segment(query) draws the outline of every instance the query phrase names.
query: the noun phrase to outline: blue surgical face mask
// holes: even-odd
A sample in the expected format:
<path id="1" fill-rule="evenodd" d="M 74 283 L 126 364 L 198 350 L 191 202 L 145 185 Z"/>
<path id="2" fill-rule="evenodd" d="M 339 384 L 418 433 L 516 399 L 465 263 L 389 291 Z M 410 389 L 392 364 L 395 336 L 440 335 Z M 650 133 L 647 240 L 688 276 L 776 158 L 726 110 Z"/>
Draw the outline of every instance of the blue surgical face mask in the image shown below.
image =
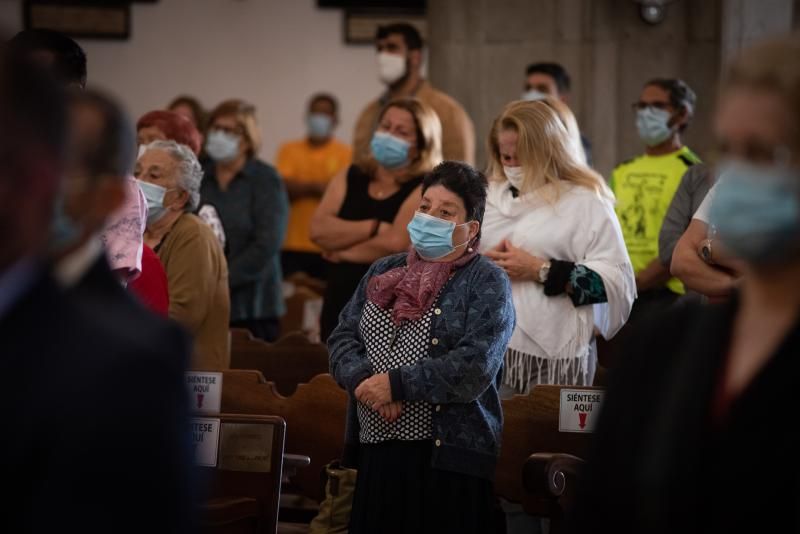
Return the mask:
<path id="1" fill-rule="evenodd" d="M 720 177 L 711 207 L 709 224 L 714 228 L 725 247 L 738 257 L 752 264 L 760 264 L 780 261 L 800 251 L 800 172 L 786 167 L 748 164 L 742 161 L 729 160 L 720 165 Z"/>
<path id="2" fill-rule="evenodd" d="M 167 209 L 163 204 L 164 198 L 168 190 L 161 186 L 140 180 L 136 180 L 144 194 L 147 204 L 148 209 L 147 222 L 148 227 L 162 218 L 167 213 Z"/>
<path id="3" fill-rule="evenodd" d="M 212 159 L 217 162 L 226 162 L 231 161 L 237 157 L 239 153 L 239 138 L 235 135 L 219 130 L 211 130 L 208 135 L 205 146 L 205 150 Z"/>
<path id="4" fill-rule="evenodd" d="M 641 140 L 647 145 L 652 147 L 658 145 L 671 137 L 673 133 L 673 129 L 668 125 L 671 116 L 668 111 L 651 107 L 647 107 L 637 111 L 636 122 L 637 129 Z"/>
<path id="5" fill-rule="evenodd" d="M 53 217 L 51 221 L 48 243 L 48 249 L 52 252 L 57 253 L 76 243 L 82 234 L 81 228 L 65 211 L 65 197 L 63 192 L 59 193 L 54 202 L 54 210 Z"/>
<path id="6" fill-rule="evenodd" d="M 542 92 L 535 89 L 531 89 L 521 94 L 521 100 L 528 101 L 537 101 L 546 99 L 548 96 L 547 94 Z"/>
<path id="7" fill-rule="evenodd" d="M 324 113 L 312 113 L 307 116 L 307 126 L 310 137 L 317 139 L 323 139 L 327 138 L 331 135 L 333 128 L 333 120 L 331 116 Z"/>
<path id="8" fill-rule="evenodd" d="M 435 260 L 445 257 L 459 248 L 467 244 L 469 240 L 461 244 L 454 246 L 452 242 L 453 233 L 456 227 L 470 224 L 466 223 L 460 225 L 417 211 L 407 227 L 413 247 L 424 260 Z"/>
<path id="9" fill-rule="evenodd" d="M 373 155 L 377 162 L 386 169 L 397 169 L 408 165 L 408 156 L 411 143 L 385 132 L 375 132 L 371 141 L 370 147 Z"/>

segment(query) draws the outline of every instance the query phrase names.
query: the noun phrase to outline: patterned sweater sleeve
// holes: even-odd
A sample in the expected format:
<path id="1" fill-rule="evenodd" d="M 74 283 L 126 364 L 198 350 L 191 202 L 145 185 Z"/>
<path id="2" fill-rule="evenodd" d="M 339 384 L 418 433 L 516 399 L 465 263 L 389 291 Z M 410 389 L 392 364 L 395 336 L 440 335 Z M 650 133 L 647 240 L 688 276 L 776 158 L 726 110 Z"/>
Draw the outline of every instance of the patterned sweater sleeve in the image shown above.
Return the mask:
<path id="1" fill-rule="evenodd" d="M 391 257 L 379 260 L 374 263 L 362 279 L 352 297 L 340 314 L 338 325 L 330 335 L 328 341 L 330 372 L 339 385 L 353 395 L 355 390 L 362 381 L 374 374 L 374 370 L 367 356 L 365 344 L 359 326 L 366 299 L 366 288 L 368 280 L 373 276 L 385 270 L 387 263 L 391 261 Z"/>
<path id="2" fill-rule="evenodd" d="M 557 296 L 567 291 L 567 284 L 570 288 L 569 296 L 575 307 L 607 302 L 607 297 L 603 280 L 599 274 L 583 265 L 576 264 L 568 261 L 552 260 L 550 273 L 544 287 L 545 294 L 549 296 Z"/>

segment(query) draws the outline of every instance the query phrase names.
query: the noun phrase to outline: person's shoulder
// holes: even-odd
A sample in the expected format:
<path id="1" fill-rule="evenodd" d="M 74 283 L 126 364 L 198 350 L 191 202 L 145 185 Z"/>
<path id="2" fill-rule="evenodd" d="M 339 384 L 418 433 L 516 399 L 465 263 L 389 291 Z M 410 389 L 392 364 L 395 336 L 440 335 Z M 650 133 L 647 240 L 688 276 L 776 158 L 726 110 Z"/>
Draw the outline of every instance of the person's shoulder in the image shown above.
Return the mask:
<path id="1" fill-rule="evenodd" d="M 392 269 L 405 265 L 407 260 L 408 252 L 402 252 L 387 256 L 386 256 L 375 261 L 372 265 L 370 269 L 373 275 L 377 275 L 382 274 Z"/>
<path id="2" fill-rule="evenodd" d="M 639 164 L 644 161 L 645 156 L 644 154 L 640 154 L 625 160 L 621 162 L 614 168 L 613 173 L 622 173 Z"/>
<path id="3" fill-rule="evenodd" d="M 369 119 L 371 123 L 370 117 L 377 114 L 380 110 L 382 106 L 380 98 L 375 98 L 367 103 L 362 109 L 359 113 L 357 121 L 357 125 L 362 122 Z"/>
<path id="4" fill-rule="evenodd" d="M 482 281 L 493 280 L 501 284 L 510 286 L 510 282 L 506 272 L 493 261 L 482 254 L 477 254 L 475 259 L 466 265 L 465 268 L 472 272 L 475 276 L 479 277 Z"/>
<path id="5" fill-rule="evenodd" d="M 85 340 L 85 344 L 81 349 L 82 356 L 90 360 L 99 369 L 121 368 L 140 364 L 144 367 L 158 364 L 164 359 L 175 360 L 182 366 L 188 358 L 188 337 L 177 324 L 157 316 L 136 302 L 133 297 L 124 291 L 105 295 L 91 294 L 69 295 L 70 303 L 74 312 L 69 319 L 74 338 Z"/>
<path id="6" fill-rule="evenodd" d="M 466 112 L 463 106 L 454 98 L 448 94 L 434 87 L 428 83 L 418 94 L 421 100 L 425 101 L 434 108 L 439 107 L 448 108 L 451 110 L 455 110 L 466 115 Z"/>
<path id="7" fill-rule="evenodd" d="M 251 158 L 246 164 L 244 170 L 245 174 L 250 177 L 255 179 L 264 180 L 280 179 L 276 168 L 270 164 L 263 161 L 263 160 L 256 158 Z"/>
<path id="8" fill-rule="evenodd" d="M 293 140 L 289 140 L 281 144 L 278 150 L 278 155 L 290 156 L 301 152 L 307 147 L 307 143 L 305 139 L 297 139 Z"/>
<path id="9" fill-rule="evenodd" d="M 332 138 L 330 141 L 330 149 L 340 154 L 344 154 L 348 156 L 348 157 L 352 155 L 353 149 L 351 145 L 343 142 L 336 138 Z"/>
<path id="10" fill-rule="evenodd" d="M 684 146 L 682 149 L 675 153 L 678 160 L 682 163 L 688 168 L 701 164 L 702 162 L 701 158 L 688 147 Z"/>
<path id="11" fill-rule="evenodd" d="M 218 242 L 213 230 L 203 219 L 196 215 L 191 213 L 187 213 L 179 219 L 180 223 L 180 229 L 176 223 L 176 230 L 180 230 L 181 234 L 196 236 L 205 241 Z"/>

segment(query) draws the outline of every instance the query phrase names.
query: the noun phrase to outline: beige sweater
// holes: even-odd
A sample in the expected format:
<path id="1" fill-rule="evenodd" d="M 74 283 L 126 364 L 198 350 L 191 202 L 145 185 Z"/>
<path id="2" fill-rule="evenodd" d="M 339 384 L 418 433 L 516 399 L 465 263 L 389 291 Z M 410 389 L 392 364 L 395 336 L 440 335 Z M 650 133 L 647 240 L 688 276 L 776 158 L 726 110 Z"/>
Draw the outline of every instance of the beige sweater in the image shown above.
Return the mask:
<path id="1" fill-rule="evenodd" d="M 194 338 L 194 348 L 191 367 L 197 369 L 227 369 L 230 365 L 229 338 L 229 295 L 227 262 L 220 245 L 211 228 L 195 215 L 186 213 L 179 218 L 156 250 L 167 274 L 170 300 L 169 316 L 183 325 Z"/>

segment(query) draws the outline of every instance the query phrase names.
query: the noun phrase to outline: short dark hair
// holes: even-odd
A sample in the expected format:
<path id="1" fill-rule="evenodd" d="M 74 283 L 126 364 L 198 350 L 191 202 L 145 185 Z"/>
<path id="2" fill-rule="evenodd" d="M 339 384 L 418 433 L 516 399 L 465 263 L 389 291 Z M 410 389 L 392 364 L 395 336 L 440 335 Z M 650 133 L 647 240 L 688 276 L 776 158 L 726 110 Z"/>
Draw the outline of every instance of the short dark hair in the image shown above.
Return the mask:
<path id="1" fill-rule="evenodd" d="M 0 50 L 0 125 L 0 160 L 3 164 L 0 168 L 0 182 L 20 183 L 26 180 L 41 177 L 55 185 L 63 168 L 63 159 L 66 152 L 67 128 L 67 115 L 63 89 L 51 77 L 22 58 Z"/>
<path id="2" fill-rule="evenodd" d="M 334 115 L 338 115 L 338 110 L 339 108 L 337 99 L 332 95 L 328 93 L 317 93 L 312 96 L 309 100 L 308 108 L 311 108 L 316 102 L 321 101 L 325 101 L 329 103 L 333 109 Z"/>
<path id="3" fill-rule="evenodd" d="M 467 220 L 475 220 L 482 224 L 484 215 L 487 193 L 487 180 L 484 174 L 466 163 L 454 161 L 444 161 L 436 166 L 433 170 L 424 177 L 422 187 L 423 195 L 431 186 L 441 185 L 461 198 L 464 203 L 467 214 Z"/>
<path id="4" fill-rule="evenodd" d="M 643 87 L 652 86 L 660 87 L 669 94 L 670 103 L 674 108 L 686 110 L 688 119 L 686 123 L 681 126 L 680 131 L 684 131 L 688 125 L 694 113 L 696 102 L 696 95 L 692 89 L 681 79 L 660 78 L 655 78 L 647 82 Z"/>
<path id="5" fill-rule="evenodd" d="M 191 109 L 196 121 L 197 121 L 196 128 L 201 131 L 205 129 L 207 118 L 207 112 L 198 99 L 190 95 L 180 95 L 172 100 L 169 104 L 166 109 L 172 111 L 178 106 L 185 105 Z"/>
<path id="6" fill-rule="evenodd" d="M 106 175 L 118 177 L 125 177 L 131 173 L 135 162 L 136 152 L 136 137 L 132 122 L 119 104 L 110 97 L 98 91 L 87 90 L 70 92 L 70 107 L 83 106 L 92 108 L 102 116 L 102 126 L 91 139 L 76 140 L 78 144 L 73 146 L 73 157 L 78 159 L 81 166 L 85 168 L 91 177 Z"/>
<path id="7" fill-rule="evenodd" d="M 550 62 L 542 62 L 540 63 L 534 63 L 529 65 L 526 70 L 526 75 L 529 76 L 536 73 L 539 73 L 547 75 L 553 78 L 560 93 L 568 93 L 571 88 L 571 79 L 565 68 L 561 64 Z"/>
<path id="8" fill-rule="evenodd" d="M 76 84 L 85 87 L 87 76 L 87 61 L 85 52 L 78 43 L 66 35 L 52 30 L 42 29 L 26 29 L 16 34 L 9 42 L 12 53 L 27 55 L 41 51 L 46 51 L 52 53 L 54 57 L 54 61 L 50 71 L 57 81 L 65 85 Z"/>
<path id="9" fill-rule="evenodd" d="M 387 38 L 391 34 L 398 34 L 402 35 L 406 46 L 409 50 L 421 50 L 424 44 L 421 36 L 418 30 L 413 25 L 406 23 L 396 23 L 388 25 L 379 26 L 376 33 L 376 40 Z"/>

